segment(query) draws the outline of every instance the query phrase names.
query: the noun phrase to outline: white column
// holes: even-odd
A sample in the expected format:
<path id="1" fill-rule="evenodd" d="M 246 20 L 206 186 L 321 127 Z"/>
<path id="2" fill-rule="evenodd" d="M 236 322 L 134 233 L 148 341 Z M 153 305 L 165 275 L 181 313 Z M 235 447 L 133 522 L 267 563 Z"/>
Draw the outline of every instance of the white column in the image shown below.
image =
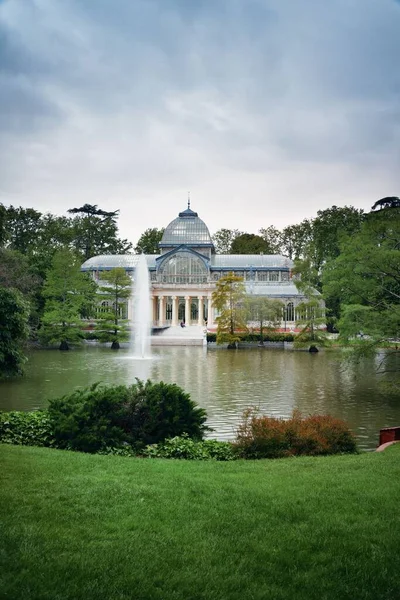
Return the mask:
<path id="1" fill-rule="evenodd" d="M 173 296 L 171 297 L 172 303 L 172 326 L 177 326 L 178 324 L 178 300 L 177 296 Z"/>
<path id="2" fill-rule="evenodd" d="M 185 296 L 185 321 L 186 325 L 190 325 L 190 296 Z"/>
<path id="3" fill-rule="evenodd" d="M 198 325 L 203 325 L 203 298 L 202 296 L 198 296 Z"/>
<path id="4" fill-rule="evenodd" d="M 165 317 L 165 313 L 164 296 L 160 296 L 158 297 L 159 305 L 159 316 L 158 325 L 160 326 L 164 326 Z"/>

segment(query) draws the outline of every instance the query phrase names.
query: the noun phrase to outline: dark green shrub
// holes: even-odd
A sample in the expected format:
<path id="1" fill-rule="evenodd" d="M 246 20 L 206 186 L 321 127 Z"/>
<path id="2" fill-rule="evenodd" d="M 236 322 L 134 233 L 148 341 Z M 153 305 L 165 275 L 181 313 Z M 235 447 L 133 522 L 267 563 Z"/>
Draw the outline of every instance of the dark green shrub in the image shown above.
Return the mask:
<path id="1" fill-rule="evenodd" d="M 144 382 L 138 380 L 131 388 L 134 392 L 134 398 L 127 410 L 128 427 L 132 434 L 132 441 L 139 446 L 157 443 L 165 439 L 181 435 L 185 433 L 191 438 L 200 440 L 206 431 L 210 430 L 205 424 L 207 416 L 205 410 L 197 406 L 195 402 L 191 400 L 189 394 L 185 393 L 180 387 L 175 384 Z"/>
<path id="2" fill-rule="evenodd" d="M 106 387 L 96 384 L 88 388 L 76 391 L 69 395 L 50 401 L 49 412 L 58 446 L 86 452 L 98 452 L 107 448 L 121 448 L 125 444 L 140 448 L 186 432 L 192 438 L 201 439 L 205 431 L 206 412 L 197 406 L 183 390 L 175 384 L 144 382 L 137 380 L 134 385 Z"/>
<path id="3" fill-rule="evenodd" d="M 27 412 L 14 411 L 6 413 L 0 413 L 0 442 L 19 445 L 42 446 L 49 447 L 55 445 L 55 439 L 53 429 L 47 410 L 39 411 Z"/>
<path id="4" fill-rule="evenodd" d="M 292 342 L 295 338 L 294 334 L 290 333 L 278 332 L 271 332 L 263 335 L 263 342 Z M 240 342 L 260 342 L 261 338 L 260 333 L 243 333 L 239 334 Z M 216 333 L 207 333 L 207 343 L 216 342 Z"/>
<path id="5" fill-rule="evenodd" d="M 77 390 L 70 394 L 50 401 L 48 409 L 58 447 L 90 452 L 96 452 L 105 447 L 117 447 L 130 440 L 122 425 L 125 414 L 125 405 L 133 394 L 131 390 L 125 386 L 103 387 L 97 383 L 88 388 Z"/>
<path id="6" fill-rule="evenodd" d="M 209 460 L 228 461 L 236 459 L 237 455 L 231 443 L 214 440 L 195 441 L 191 439 L 186 435 L 182 435 L 164 441 L 157 444 L 150 445 L 146 447 L 142 454 L 144 456 L 154 458 L 180 459 L 195 460 Z"/>
<path id="7" fill-rule="evenodd" d="M 356 442 L 354 437 L 345 422 L 330 416 L 316 416 L 302 417 L 300 413 L 294 412 L 292 418 L 287 420 L 263 416 L 259 416 L 256 409 L 249 409 L 244 412 L 243 419 L 237 433 L 237 438 L 234 445 L 241 457 L 254 459 L 263 458 L 275 458 L 291 456 L 308 455 L 314 456 L 357 452 Z"/>

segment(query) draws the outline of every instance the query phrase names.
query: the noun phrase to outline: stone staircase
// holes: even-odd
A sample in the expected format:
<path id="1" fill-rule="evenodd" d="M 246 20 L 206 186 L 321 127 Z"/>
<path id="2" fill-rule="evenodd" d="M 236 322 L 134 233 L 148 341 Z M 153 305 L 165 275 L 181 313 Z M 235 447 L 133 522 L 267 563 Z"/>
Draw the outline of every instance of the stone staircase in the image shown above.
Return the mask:
<path id="1" fill-rule="evenodd" d="M 202 346 L 207 344 L 206 337 L 206 327 L 194 325 L 187 326 L 183 328 L 180 326 L 173 326 L 169 327 L 158 334 L 151 337 L 151 345 L 156 346 Z"/>

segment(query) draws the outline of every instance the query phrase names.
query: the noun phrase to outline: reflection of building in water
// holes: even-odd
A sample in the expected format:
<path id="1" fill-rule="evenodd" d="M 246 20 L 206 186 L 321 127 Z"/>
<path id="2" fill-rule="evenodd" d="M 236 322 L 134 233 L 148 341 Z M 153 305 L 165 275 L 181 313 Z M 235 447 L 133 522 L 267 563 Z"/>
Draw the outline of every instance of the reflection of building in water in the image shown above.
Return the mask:
<path id="1" fill-rule="evenodd" d="M 203 325 L 207 323 L 209 328 L 214 326 L 215 316 L 211 301 L 211 295 L 219 278 L 231 272 L 238 276 L 243 277 L 247 292 L 255 296 L 262 296 L 281 300 L 284 305 L 282 320 L 282 327 L 289 330 L 294 328 L 298 316 L 296 312 L 298 306 L 304 299 L 297 289 L 292 279 L 293 262 L 289 258 L 279 255 L 217 255 L 209 231 L 206 225 L 190 207 L 189 201 L 187 209 L 180 213 L 166 228 L 159 246 L 160 254 L 146 256 L 151 282 L 151 308 L 154 326 L 177 326 L 181 321 L 188 325 Z M 82 266 L 83 271 L 91 272 L 95 280 L 99 279 L 100 272 L 122 266 L 133 279 L 138 255 L 103 255 L 90 258 Z M 121 315 L 133 319 L 132 299 L 121 306 Z"/>

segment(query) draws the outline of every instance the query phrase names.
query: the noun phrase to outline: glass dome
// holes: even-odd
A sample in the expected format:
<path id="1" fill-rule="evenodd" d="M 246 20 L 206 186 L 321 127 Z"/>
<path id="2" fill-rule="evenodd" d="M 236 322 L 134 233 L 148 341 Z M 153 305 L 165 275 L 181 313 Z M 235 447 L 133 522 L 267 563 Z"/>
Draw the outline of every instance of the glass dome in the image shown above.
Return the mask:
<path id="1" fill-rule="evenodd" d="M 171 283 L 186 284 L 191 283 L 193 284 L 206 283 L 208 278 L 208 269 L 203 260 L 186 251 L 179 251 L 161 265 L 159 272 L 161 283 Z"/>
<path id="2" fill-rule="evenodd" d="M 182 244 L 193 246 L 213 246 L 210 234 L 208 229 L 204 222 L 199 218 L 197 213 L 193 211 L 188 207 L 185 211 L 181 212 L 178 217 L 169 224 L 166 228 L 159 246 L 164 247 L 178 246 Z"/>

